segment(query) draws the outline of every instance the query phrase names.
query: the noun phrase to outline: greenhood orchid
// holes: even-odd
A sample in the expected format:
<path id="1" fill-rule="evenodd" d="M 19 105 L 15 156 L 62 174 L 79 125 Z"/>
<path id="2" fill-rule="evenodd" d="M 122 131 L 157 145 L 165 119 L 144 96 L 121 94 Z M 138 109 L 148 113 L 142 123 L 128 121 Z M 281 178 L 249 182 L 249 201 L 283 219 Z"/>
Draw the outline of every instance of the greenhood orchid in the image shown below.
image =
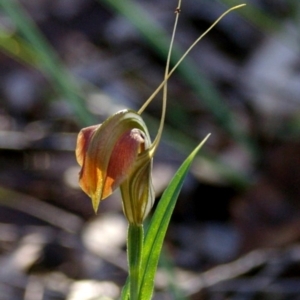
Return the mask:
<path id="1" fill-rule="evenodd" d="M 139 114 L 133 111 L 127 110 L 123 110 L 118 112 L 99 125 L 88 127 L 81 130 L 78 136 L 77 142 L 76 153 L 77 161 L 81 167 L 79 183 L 81 187 L 86 194 L 91 198 L 93 207 L 96 212 L 101 201 L 110 195 L 114 190 L 120 186 L 123 200 L 123 208 L 127 218 L 130 223 L 141 224 L 151 208 L 154 201 L 154 192 L 151 179 L 152 161 L 150 137 L 146 126 Z"/>
<path id="2" fill-rule="evenodd" d="M 151 96 L 144 104 L 138 112 L 130 110 L 123 110 L 116 113 L 101 124 L 84 128 L 80 132 L 77 139 L 76 152 L 77 161 L 81 167 L 79 178 L 79 182 L 82 189 L 91 199 L 94 210 L 97 212 L 100 202 L 110 195 L 116 188 L 120 187 L 124 214 L 130 224 L 141 225 L 152 207 L 154 203 L 155 195 L 152 183 L 151 173 L 153 157 L 158 146 L 162 133 L 166 111 L 167 91 L 167 81 L 177 66 L 169 73 L 169 66 L 171 51 L 174 39 L 178 15 L 177 15 L 167 60 L 164 80 Z M 163 88 L 163 95 L 162 114 L 157 135 L 152 144 L 146 125 L 142 119 L 141 114 L 158 93 Z"/>
<path id="3" fill-rule="evenodd" d="M 109 196 L 116 188 L 120 187 L 122 196 L 123 210 L 128 222 L 135 225 L 141 225 L 152 207 L 154 202 L 154 193 L 151 176 L 153 157 L 160 141 L 163 129 L 166 111 L 167 95 L 167 81 L 179 65 L 195 45 L 229 12 L 244 5 L 239 5 L 228 10 L 217 19 L 188 49 L 175 65 L 170 72 L 169 67 L 172 48 L 180 10 L 180 5 L 181 1 L 179 0 L 179 5 L 175 12 L 176 16 L 174 27 L 169 49 L 165 71 L 164 79 L 147 101 L 143 105 L 139 111 L 125 110 L 119 111 L 99 125 L 92 126 L 82 129 L 79 134 L 77 139 L 76 154 L 77 161 L 81 167 L 79 178 L 79 182 L 82 189 L 91 199 L 94 210 L 97 212 L 100 202 Z M 141 116 L 142 113 L 148 105 L 161 90 L 163 90 L 162 113 L 158 133 L 152 143 L 146 126 Z"/>

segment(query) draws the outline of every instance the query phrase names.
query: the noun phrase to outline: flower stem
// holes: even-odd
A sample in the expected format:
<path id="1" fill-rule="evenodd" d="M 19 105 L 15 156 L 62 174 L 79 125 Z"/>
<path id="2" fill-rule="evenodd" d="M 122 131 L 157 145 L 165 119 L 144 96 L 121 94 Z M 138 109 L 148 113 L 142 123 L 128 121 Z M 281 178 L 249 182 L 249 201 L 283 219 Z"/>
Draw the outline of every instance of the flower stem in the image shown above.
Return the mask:
<path id="1" fill-rule="evenodd" d="M 143 246 L 143 242 L 144 234 L 143 225 L 129 224 L 128 231 L 127 250 L 129 267 L 130 287 L 130 300 L 138 300 L 139 298 L 140 280 L 141 262 Z"/>

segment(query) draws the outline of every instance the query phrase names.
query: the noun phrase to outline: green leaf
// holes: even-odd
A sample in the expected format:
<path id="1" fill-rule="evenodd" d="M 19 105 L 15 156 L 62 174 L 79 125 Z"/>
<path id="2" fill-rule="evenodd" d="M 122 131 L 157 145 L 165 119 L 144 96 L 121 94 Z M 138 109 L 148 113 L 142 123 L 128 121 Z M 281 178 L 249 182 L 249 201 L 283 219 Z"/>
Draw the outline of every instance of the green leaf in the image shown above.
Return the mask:
<path id="1" fill-rule="evenodd" d="M 128 277 L 124 286 L 123 287 L 120 298 L 121 300 L 125 300 L 129 299 L 129 294 L 130 284 L 129 277 Z"/>
<path id="2" fill-rule="evenodd" d="M 27 43 L 28 54 L 32 55 L 34 52 L 35 58 L 34 63 L 38 68 L 42 70 L 59 94 L 61 95 L 72 105 L 74 112 L 81 123 L 86 126 L 95 122 L 93 115 L 88 110 L 85 105 L 84 97 L 82 96 L 78 87 L 78 84 L 66 70 L 62 64 L 57 54 L 40 31 L 31 18 L 27 15 L 19 1 L 13 0 L 0 0 L 0 9 L 9 17 L 16 27 L 21 37 L 16 34 L 15 38 L 19 41 L 22 41 L 22 36 Z M 9 52 L 12 56 L 16 56 L 11 45 L 4 45 L 3 39 L 0 40 L 0 49 L 4 49 L 5 52 Z M 8 38 L 5 42 L 11 42 Z M 32 64 L 33 60 L 30 61 Z"/>
<path id="3" fill-rule="evenodd" d="M 145 239 L 141 270 L 142 274 L 141 276 L 140 299 L 146 300 L 151 299 L 154 287 L 154 279 L 163 243 L 168 226 L 180 191 L 191 164 L 200 149 L 208 138 L 209 134 L 195 149 L 187 158 L 178 170 L 163 194 L 152 218 Z"/>

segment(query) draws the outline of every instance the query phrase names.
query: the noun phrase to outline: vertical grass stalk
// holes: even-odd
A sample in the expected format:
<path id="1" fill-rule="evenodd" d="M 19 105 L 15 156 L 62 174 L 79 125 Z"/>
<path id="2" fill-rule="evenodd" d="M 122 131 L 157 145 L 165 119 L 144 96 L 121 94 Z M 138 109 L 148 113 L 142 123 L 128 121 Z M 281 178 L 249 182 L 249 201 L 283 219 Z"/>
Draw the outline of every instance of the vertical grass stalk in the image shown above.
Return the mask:
<path id="1" fill-rule="evenodd" d="M 130 300 L 139 300 L 140 281 L 141 283 L 140 275 L 141 277 L 141 265 L 143 245 L 144 234 L 143 225 L 129 224 L 128 230 L 127 251 L 129 267 L 130 287 Z"/>

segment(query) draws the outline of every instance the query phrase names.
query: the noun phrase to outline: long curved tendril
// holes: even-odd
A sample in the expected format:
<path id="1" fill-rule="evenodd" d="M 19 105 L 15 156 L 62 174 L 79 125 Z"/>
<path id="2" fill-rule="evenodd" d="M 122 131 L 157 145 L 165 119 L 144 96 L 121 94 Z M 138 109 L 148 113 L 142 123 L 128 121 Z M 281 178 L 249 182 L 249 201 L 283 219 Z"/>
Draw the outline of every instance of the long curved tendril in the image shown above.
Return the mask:
<path id="1" fill-rule="evenodd" d="M 176 9 L 176 15 L 174 27 L 173 31 L 169 50 L 167 59 L 164 79 L 161 83 L 148 99 L 145 102 L 139 110 L 137 114 L 142 114 L 147 107 L 158 93 L 163 89 L 163 95 L 162 114 L 160 123 L 157 135 L 150 149 L 150 155 L 153 156 L 161 137 L 165 118 L 167 98 L 167 82 L 168 80 L 177 68 L 189 53 L 201 39 L 217 25 L 222 18 L 232 11 L 241 8 L 247 4 L 241 4 L 233 7 L 224 12 L 207 30 L 196 39 L 181 57 L 172 69 L 169 71 L 170 60 L 174 41 L 175 34 L 179 16 L 179 14 L 181 7 L 181 0 L 179 0 L 178 5 Z"/>
<path id="2" fill-rule="evenodd" d="M 181 7 L 181 0 L 179 0 L 178 5 L 175 12 L 176 14 L 175 21 L 172 34 L 170 45 L 167 58 L 164 77 L 165 84 L 163 86 L 163 95 L 162 108 L 162 112 L 161 116 L 160 123 L 157 135 L 155 138 L 151 147 L 153 149 L 153 154 L 159 143 L 161 138 L 165 119 L 167 103 L 167 80 L 169 72 L 169 69 L 172 51 L 174 42 L 177 25 L 178 24 L 179 14 Z"/>

